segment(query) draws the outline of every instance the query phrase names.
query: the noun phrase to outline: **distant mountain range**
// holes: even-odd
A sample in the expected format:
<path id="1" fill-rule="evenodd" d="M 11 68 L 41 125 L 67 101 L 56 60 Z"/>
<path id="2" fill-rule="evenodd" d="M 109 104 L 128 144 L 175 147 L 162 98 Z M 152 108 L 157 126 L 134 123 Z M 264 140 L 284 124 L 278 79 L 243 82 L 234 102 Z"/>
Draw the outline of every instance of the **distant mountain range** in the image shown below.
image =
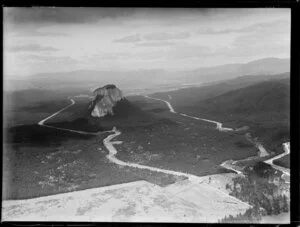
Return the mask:
<path id="1" fill-rule="evenodd" d="M 200 83 L 216 81 L 224 80 L 247 75 L 271 75 L 283 73 L 290 72 L 290 59 L 269 58 L 260 59 L 243 64 L 230 64 L 212 67 L 202 68 L 197 69 L 190 71 L 182 72 L 182 74 L 185 78 L 187 83 L 196 83 L 196 84 Z"/>
<path id="2" fill-rule="evenodd" d="M 289 105 L 290 95 L 290 83 L 289 79 L 277 79 L 254 84 L 246 87 L 230 91 L 220 95 L 216 97 L 210 98 L 199 102 L 199 105 L 207 112 L 217 112 L 220 114 L 247 114 L 247 115 L 264 113 L 275 112 L 288 112 L 290 107 Z"/>
<path id="3" fill-rule="evenodd" d="M 140 70 L 128 71 L 119 71 L 83 70 L 67 72 L 48 73 L 44 73 L 33 75 L 25 80 L 20 80 L 5 78 L 4 89 L 24 89 L 28 88 L 51 89 L 55 90 L 66 89 L 80 91 L 85 91 L 94 88 L 95 84 L 102 85 L 113 83 L 122 88 L 122 90 L 138 90 L 142 91 L 146 89 L 153 89 L 157 91 L 163 89 L 167 86 L 181 86 L 185 84 L 200 84 L 235 78 L 235 77 L 249 75 L 270 75 L 284 73 L 290 71 L 290 59 L 269 58 L 265 58 L 243 64 L 230 64 L 218 66 L 199 68 L 192 70 L 183 70 L 174 72 L 170 72 L 163 69 Z"/>
<path id="4" fill-rule="evenodd" d="M 202 100 L 212 98 L 230 91 L 238 89 L 252 85 L 256 83 L 277 79 L 285 79 L 290 77 L 290 73 L 281 73 L 283 74 L 270 75 L 242 76 L 231 79 L 224 80 L 207 83 L 204 83 L 202 86 L 185 88 L 177 90 L 165 92 L 160 92 L 152 94 L 159 98 L 168 99 L 168 95 L 171 95 L 173 97 L 172 101 L 173 105 L 177 106 L 185 105 L 192 105 Z"/>

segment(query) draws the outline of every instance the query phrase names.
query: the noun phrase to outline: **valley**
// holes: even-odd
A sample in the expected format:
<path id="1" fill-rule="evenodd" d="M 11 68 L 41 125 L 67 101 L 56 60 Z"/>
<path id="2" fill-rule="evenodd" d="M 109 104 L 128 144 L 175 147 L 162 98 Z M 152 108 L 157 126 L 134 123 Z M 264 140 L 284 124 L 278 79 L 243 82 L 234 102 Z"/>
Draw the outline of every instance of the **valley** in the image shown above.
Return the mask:
<path id="1" fill-rule="evenodd" d="M 155 172 L 162 173 L 172 175 L 177 175 L 179 178 L 176 179 L 176 183 L 180 178 L 181 177 L 187 177 L 193 182 L 188 183 L 193 185 L 196 184 L 202 184 L 204 179 L 188 174 L 179 173 L 172 171 L 168 171 L 151 167 L 147 167 L 135 164 L 125 164 L 125 166 L 134 167 L 140 169 L 149 169 L 152 173 L 154 169 Z M 115 155 L 111 152 L 113 148 L 110 143 L 109 145 L 109 140 L 118 135 L 118 131 L 114 130 L 116 134 L 114 135 L 109 136 L 104 140 L 104 144 L 108 149 L 111 153 L 107 156 L 109 160 L 113 160 L 114 163 L 124 165 L 124 162 L 116 160 L 110 155 Z M 202 191 L 207 189 L 204 188 L 209 187 L 211 192 L 212 189 L 216 190 L 217 194 L 218 195 L 219 193 L 219 197 L 217 196 L 217 198 L 225 196 L 231 198 L 231 200 L 235 201 L 234 204 L 241 203 L 238 207 L 241 209 L 242 204 L 239 200 L 237 200 L 233 197 L 228 196 L 227 194 L 221 191 L 218 190 L 220 189 L 214 189 L 216 188 L 210 186 L 206 183 L 205 182 L 203 186 L 201 185 L 197 187 L 203 188 L 201 189 L 201 193 Z M 55 182 L 55 174 L 53 177 L 53 172 L 50 177 L 50 182 L 45 182 L 52 185 L 57 182 L 56 180 Z M 19 217 L 22 217 L 22 213 L 21 215 L 13 211 L 9 211 L 14 215 L 16 219 L 14 220 L 18 220 L 18 216 Z M 16 206 L 19 211 L 19 212 L 24 208 L 27 210 L 29 209 L 25 207 L 26 207 L 28 203 L 23 203 L 23 208 Z M 52 159 L 55 154 L 55 157 L 57 153 L 60 153 L 58 151 L 47 156 L 48 159 Z M 215 220 L 216 217 L 209 215 L 210 219 L 204 219 L 211 221 Z M 232 208 L 228 209 L 227 208 L 227 212 L 234 213 L 234 212 Z M 73 188 L 72 188 L 68 190 L 80 189 L 73 185 Z M 169 190 L 173 191 L 177 193 L 178 189 L 175 190 L 170 188 Z M 157 180 L 157 174 L 150 174 L 155 176 L 153 177 Z M 196 220 L 194 221 L 204 220 L 203 218 L 194 219 Z M 72 152 L 77 154 L 81 152 L 80 151 L 79 149 L 78 151 Z M 93 174 L 92 174 L 88 176 L 95 177 L 97 176 Z M 188 217 L 191 215 L 187 213 L 183 216 L 187 216 Z M 56 168 L 61 170 L 62 166 L 61 166 L 60 166 Z M 218 215 L 222 215 L 222 213 L 218 211 Z M 248 207 L 248 205 L 246 204 L 242 206 L 244 206 Z M 52 199 L 56 200 L 57 196 Z M 62 174 L 62 178 L 66 177 Z M 46 117 L 46 120 L 41 122 L 44 123 L 47 119 Z M 64 154 L 68 151 L 63 151 Z M 71 163 L 76 163 L 76 160 Z M 86 172 L 84 172 L 85 177 L 86 176 Z M 184 196 L 184 197 L 186 201 L 186 196 Z M 10 204 L 8 203 L 4 203 L 8 205 Z M 77 219 L 80 220 L 85 220 L 83 219 Z M 83 181 L 81 180 L 79 176 L 79 180 Z M 184 180 L 184 178 L 182 179 L 180 181 Z M 194 213 L 192 217 L 194 217 Z M 78 179 L 78 177 L 75 178 Z M 24 211 L 21 212 L 24 213 Z M 199 215 L 202 216 L 202 215 L 203 214 Z M 112 142 L 115 143 L 117 142 Z M 106 168 L 107 170 L 107 165 Z M 149 219 L 144 219 L 147 220 Z"/>
<path id="2" fill-rule="evenodd" d="M 84 111 L 92 98 L 88 96 L 78 96 L 70 97 L 68 105 L 47 116 L 35 125 L 16 126 L 27 131 L 28 129 L 56 133 L 63 135 L 60 140 L 48 141 L 51 145 L 44 148 L 45 152 L 39 153 L 42 143 L 33 148 L 28 142 L 33 143 L 36 139 L 33 132 L 26 136 L 22 135 L 20 130 L 10 130 L 13 136 L 11 148 L 6 147 L 13 152 L 6 154 L 6 169 L 14 170 L 12 176 L 6 170 L 5 181 L 7 186 L 4 191 L 5 198 L 15 200 L 38 197 L 48 195 L 54 195 L 69 192 L 100 187 L 117 184 L 142 180 L 162 187 L 166 190 L 183 181 L 203 192 L 207 187 L 214 191 L 219 196 L 226 197 L 234 203 L 238 203 L 246 209 L 252 209 L 248 201 L 241 201 L 236 199 L 227 188 L 227 184 L 231 184 L 238 175 L 243 176 L 244 169 L 263 161 L 284 173 L 284 181 L 289 182 L 289 173 L 282 167 L 276 166 L 274 162 L 278 159 L 285 158 L 290 149 L 285 145 L 286 153 L 275 156 L 279 151 L 275 150 L 269 154 L 257 140 L 246 136 L 249 128 L 241 125 L 237 128 L 230 128 L 230 123 L 223 124 L 208 117 L 204 118 L 178 111 L 171 103 L 175 100 L 172 95 L 167 93 L 167 99 L 155 98 L 151 95 L 128 97 L 120 110 L 127 109 L 139 115 L 141 121 L 137 121 L 128 128 L 128 120 L 123 124 L 117 124 L 121 120 L 114 121 L 118 128 L 103 127 L 103 121 L 92 131 L 88 124 L 84 126 L 74 124 L 80 116 L 85 116 Z M 216 220 L 211 216 L 211 220 L 217 221 L 223 219 L 220 215 Z M 25 161 L 17 162 L 11 162 L 17 158 Z M 176 190 L 183 190 L 182 186 L 177 186 Z M 119 119 L 123 119 L 123 115 L 116 115 Z M 130 108 L 126 106 L 126 102 L 131 103 Z M 119 141 L 111 141 L 117 136 Z M 184 106 L 178 109 L 184 111 Z M 36 177 L 29 178 L 30 174 Z M 42 136 L 37 132 L 36 136 Z M 233 212 L 233 208 L 227 208 Z M 27 152 L 31 148 L 31 153 Z M 36 151 L 36 155 L 32 156 Z"/>

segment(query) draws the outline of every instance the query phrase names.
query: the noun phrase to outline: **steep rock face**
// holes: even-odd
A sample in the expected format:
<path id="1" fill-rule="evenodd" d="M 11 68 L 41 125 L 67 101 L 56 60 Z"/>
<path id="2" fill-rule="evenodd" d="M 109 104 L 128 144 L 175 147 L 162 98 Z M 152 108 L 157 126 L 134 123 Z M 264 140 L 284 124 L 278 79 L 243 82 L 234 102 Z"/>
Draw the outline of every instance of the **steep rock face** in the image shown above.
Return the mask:
<path id="1" fill-rule="evenodd" d="M 121 90 L 119 89 L 114 85 L 106 85 L 95 90 L 93 93 L 95 95 L 95 99 L 92 102 L 90 106 L 91 110 L 91 115 L 94 117 L 103 117 L 109 114 L 110 115 L 114 115 L 113 108 L 116 104 L 116 103 L 124 98 Z"/>

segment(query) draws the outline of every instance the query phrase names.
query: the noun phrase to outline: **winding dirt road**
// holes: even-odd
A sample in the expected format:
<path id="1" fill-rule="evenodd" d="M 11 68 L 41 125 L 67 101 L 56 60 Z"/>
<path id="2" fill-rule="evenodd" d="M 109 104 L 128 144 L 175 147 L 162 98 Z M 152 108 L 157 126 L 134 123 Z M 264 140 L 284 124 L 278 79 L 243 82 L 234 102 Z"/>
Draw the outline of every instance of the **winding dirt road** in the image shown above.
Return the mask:
<path id="1" fill-rule="evenodd" d="M 134 168 L 145 169 L 152 171 L 179 176 L 184 176 L 188 178 L 193 184 L 201 184 L 203 180 L 202 178 L 191 174 L 180 172 L 169 170 L 153 167 L 137 164 L 135 163 L 125 162 L 121 160 L 116 157 L 117 151 L 113 144 L 119 144 L 120 141 L 110 141 L 121 134 L 115 127 L 111 131 L 99 132 L 102 133 L 112 132 L 115 134 L 108 135 L 103 141 L 104 145 L 110 153 L 106 156 L 112 163 L 118 164 L 116 165 L 126 166 Z M 45 122 L 75 104 L 75 100 L 70 98 L 71 104 L 58 111 L 44 119 L 39 122 L 38 125 L 51 128 L 82 134 L 95 135 L 99 135 L 99 133 L 93 133 L 81 131 L 55 127 L 53 126 L 45 125 Z M 249 206 L 249 204 L 243 202 L 215 188 L 205 184 L 205 185 L 211 189 L 219 192 L 227 197 L 230 197 L 231 199 L 243 204 Z M 171 104 L 167 101 L 153 98 L 146 95 L 145 97 L 165 102 L 172 113 L 176 113 L 174 109 Z M 227 131 L 222 129 L 222 124 L 214 121 L 205 120 L 217 124 L 217 130 Z M 186 115 L 188 117 L 195 118 L 193 119 L 202 120 L 198 118 Z M 235 171 L 237 170 L 231 169 L 239 174 L 241 172 Z"/>
<path id="2" fill-rule="evenodd" d="M 81 134 L 88 135 L 97 135 L 109 132 L 114 132 L 114 133 L 105 138 L 103 142 L 106 147 L 109 151 L 107 158 L 112 162 L 119 165 L 134 167 L 134 168 L 147 169 L 153 171 L 180 176 L 187 176 L 190 180 L 197 181 L 197 176 L 191 174 L 179 172 L 157 168 L 131 163 L 125 162 L 118 159 L 114 156 L 117 154 L 117 150 L 112 146 L 117 142 L 109 142 L 114 138 L 121 134 L 115 127 L 110 131 L 106 131 L 95 133 L 56 127 L 44 124 L 45 122 L 55 116 L 74 105 L 75 103 L 74 99 L 68 97 L 72 103 L 58 111 L 42 120 L 37 124 L 45 127 Z M 190 118 L 197 120 L 204 121 L 216 124 L 216 129 L 220 131 L 234 131 L 234 129 L 222 127 L 222 123 L 215 121 L 197 117 L 181 113 L 177 113 L 171 104 L 171 103 L 163 99 L 155 98 L 145 95 L 146 98 L 164 102 L 168 107 L 171 113 L 179 114 L 182 116 Z M 282 157 L 290 153 L 290 149 L 289 142 L 284 143 L 284 148 L 285 152 L 270 159 L 265 161 L 265 163 L 270 164 L 274 168 L 281 171 L 286 175 L 290 176 L 290 170 L 288 169 L 274 164 L 273 161 Z M 225 168 L 233 171 L 238 174 L 242 175 L 241 171 L 234 168 L 226 161 L 220 165 Z M 261 144 L 258 149 L 266 152 L 265 148 Z M 169 99 L 173 98 L 169 95 L 168 95 Z M 74 97 L 79 97 L 78 95 Z"/>
<path id="3" fill-rule="evenodd" d="M 290 142 L 287 142 L 283 144 L 284 153 L 282 153 L 276 156 L 265 161 L 265 163 L 266 163 L 272 166 L 273 168 L 278 170 L 289 176 L 290 176 L 290 169 L 282 167 L 283 166 L 279 166 L 273 163 L 273 161 L 283 157 L 289 154 L 290 154 Z"/>
<path id="4" fill-rule="evenodd" d="M 32 199 L 16 201 L 5 201 L 4 211 L 7 220 L 40 220 L 44 221 L 46 217 L 50 220 L 58 220 L 58 218 L 63 220 L 96 221 L 103 221 L 102 214 L 106 212 L 108 216 L 114 214 L 115 216 L 107 218 L 107 221 L 111 221 L 120 216 L 116 211 L 123 211 L 128 203 L 128 198 L 134 199 L 130 202 L 135 205 L 139 201 L 143 201 L 150 198 L 149 194 L 140 199 L 135 199 L 138 196 L 148 188 L 153 188 L 157 186 L 153 185 L 145 186 L 134 182 L 133 187 L 135 191 L 131 194 L 125 193 L 129 190 L 123 185 L 115 185 L 109 188 L 121 188 L 117 196 L 124 195 L 125 203 L 110 195 L 107 191 L 109 187 L 104 187 L 43 197 Z M 117 151 L 113 144 L 118 144 L 122 141 L 111 141 L 122 133 L 115 127 L 110 131 L 101 132 L 99 133 L 113 132 L 102 141 L 109 152 L 106 157 L 110 161 L 118 165 L 125 166 L 159 172 L 179 176 L 184 176 L 188 178 L 188 182 L 184 181 L 182 185 L 176 183 L 157 193 L 159 199 L 164 193 L 172 199 L 178 199 L 173 204 L 184 204 L 194 208 L 198 213 L 193 215 L 200 220 L 210 221 L 217 216 L 225 217 L 225 210 L 229 214 L 244 212 L 247 209 L 251 207 L 248 203 L 243 202 L 223 191 L 206 183 L 203 177 L 199 177 L 191 174 L 169 170 L 158 168 L 122 161 L 116 157 Z M 92 133 L 81 131 L 73 130 L 46 125 L 45 122 L 70 107 L 75 104 L 74 100 L 70 98 L 71 104 L 37 123 L 41 126 L 82 134 L 100 135 L 97 133 Z M 210 120 L 178 113 L 182 116 L 213 123 L 217 125 L 216 129 L 220 131 L 234 131 L 230 128 L 224 128 L 220 122 Z M 272 161 L 282 157 L 290 152 L 289 142 L 283 144 L 285 152 L 266 161 L 271 164 L 274 168 L 278 168 Z M 169 222 L 179 215 L 168 206 L 167 213 L 159 212 L 157 217 L 172 213 L 176 216 L 165 219 Z M 158 100 L 166 103 L 171 113 L 177 113 L 168 101 L 145 96 L 147 98 Z M 153 219 L 154 214 L 149 214 L 149 211 L 140 210 L 138 214 Z M 113 200 L 101 204 L 104 196 L 110 196 Z M 200 208 L 192 204 L 188 204 L 188 201 L 192 201 L 202 206 Z M 116 204 L 120 204 L 119 210 L 115 210 Z M 231 169 L 240 175 L 243 172 Z M 47 207 L 44 204 L 56 203 Z M 191 221 L 190 217 L 186 217 L 187 221 Z M 183 220 L 185 216 L 177 218 Z M 124 220 L 129 220 L 127 215 Z M 153 206 L 152 200 L 150 202 L 151 206 Z M 221 209 L 215 210 L 217 206 Z M 161 200 L 158 200 L 161 207 Z M 182 206 L 179 211 L 182 212 Z M 232 210 L 239 208 L 241 210 Z M 173 98 L 169 97 L 170 101 Z M 87 211 L 84 211 L 85 207 Z"/>
<path id="5" fill-rule="evenodd" d="M 114 126 L 113 130 L 114 134 L 112 134 L 107 137 L 103 140 L 104 146 L 108 149 L 109 153 L 106 157 L 113 163 L 114 163 L 118 165 L 126 166 L 134 168 L 145 169 L 152 171 L 179 176 L 183 176 L 187 177 L 189 181 L 193 184 L 200 184 L 203 186 L 210 188 L 212 190 L 216 191 L 221 194 L 237 202 L 251 207 L 248 203 L 243 202 L 232 196 L 231 196 L 224 192 L 218 189 L 207 184 L 201 184 L 203 182 L 203 177 L 198 177 L 198 176 L 187 173 L 180 172 L 176 171 L 168 170 L 160 168 L 152 167 L 144 165 L 137 164 L 135 163 L 125 162 L 121 160 L 116 157 L 117 153 L 117 151 L 113 144 L 119 144 L 120 141 L 110 141 L 121 134 L 120 130 L 119 132 Z"/>
<path id="6" fill-rule="evenodd" d="M 75 103 L 74 99 L 70 99 L 71 103 L 71 104 L 65 107 L 51 115 L 42 120 L 38 122 L 38 125 L 42 126 L 49 127 L 48 125 L 44 125 L 45 122 L 53 117 L 57 115 L 63 111 L 74 105 Z"/>
<path id="7" fill-rule="evenodd" d="M 95 133 L 87 132 L 78 130 L 74 130 L 63 128 L 47 125 L 45 125 L 45 122 L 55 116 L 67 109 L 74 105 L 75 103 L 74 99 L 70 98 L 71 104 L 65 107 L 51 115 L 42 120 L 38 122 L 38 125 L 42 126 L 59 130 L 71 132 L 80 134 L 89 135 L 97 135 L 102 134 L 108 132 L 112 132 L 110 131 L 106 131 Z"/>
<path id="8" fill-rule="evenodd" d="M 167 101 L 162 99 L 156 98 L 151 97 L 147 95 L 145 95 L 146 98 L 156 100 L 161 101 L 167 104 L 168 108 L 169 108 L 170 112 L 180 114 L 182 116 L 190 118 L 197 120 L 204 121 L 216 124 L 216 129 L 220 131 L 232 131 L 235 129 L 229 128 L 222 127 L 222 123 L 215 121 L 206 119 L 193 116 L 188 115 L 183 113 L 177 113 L 174 109 L 172 105 Z M 169 94 L 169 99 L 173 99 L 172 98 Z"/>
<path id="9" fill-rule="evenodd" d="M 197 117 L 188 115 L 183 113 L 177 113 L 174 109 L 170 102 L 167 101 L 162 99 L 156 98 L 151 97 L 147 95 L 144 96 L 144 97 L 155 100 L 161 101 L 167 104 L 168 108 L 169 108 L 170 112 L 174 113 L 179 114 L 182 116 L 191 118 L 197 120 L 204 121 L 216 124 L 216 128 L 217 130 L 225 132 L 230 131 L 234 131 L 234 129 L 230 128 L 226 128 L 221 125 L 224 125 L 220 122 L 215 121 Z M 289 176 L 290 176 L 290 170 L 288 169 L 274 164 L 273 161 L 282 157 L 290 153 L 290 144 L 291 143 L 287 142 L 283 144 L 284 150 L 285 152 L 276 156 L 265 161 L 265 163 L 269 164 L 275 169 L 279 170 L 285 174 Z M 257 142 L 256 141 L 255 145 L 258 149 L 260 153 L 259 154 L 260 157 L 268 156 L 269 154 L 263 146 L 263 145 Z M 222 167 L 234 171 L 238 174 L 242 175 L 242 171 L 235 169 L 231 164 L 230 166 L 229 161 L 226 161 L 221 164 Z M 171 101 L 172 98 L 169 94 L 168 96 Z"/>
<path id="10" fill-rule="evenodd" d="M 168 101 L 156 98 L 150 97 L 147 95 L 143 96 L 146 97 L 146 98 L 156 100 L 161 101 L 165 103 L 166 103 L 166 104 L 168 107 L 171 113 L 177 113 L 174 109 L 172 105 Z"/>

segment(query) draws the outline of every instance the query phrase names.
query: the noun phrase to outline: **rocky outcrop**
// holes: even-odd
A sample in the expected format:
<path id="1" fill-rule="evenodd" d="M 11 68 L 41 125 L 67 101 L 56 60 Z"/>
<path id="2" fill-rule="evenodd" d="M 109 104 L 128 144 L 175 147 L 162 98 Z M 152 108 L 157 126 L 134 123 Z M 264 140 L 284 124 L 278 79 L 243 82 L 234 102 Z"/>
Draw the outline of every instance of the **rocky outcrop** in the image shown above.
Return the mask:
<path id="1" fill-rule="evenodd" d="M 91 112 L 91 116 L 96 117 L 103 117 L 107 115 L 114 115 L 113 108 L 116 104 L 118 102 L 124 98 L 121 90 L 119 89 L 114 85 L 107 85 L 94 90 L 94 92 L 93 93 L 95 97 L 91 104 L 90 103 Z"/>

